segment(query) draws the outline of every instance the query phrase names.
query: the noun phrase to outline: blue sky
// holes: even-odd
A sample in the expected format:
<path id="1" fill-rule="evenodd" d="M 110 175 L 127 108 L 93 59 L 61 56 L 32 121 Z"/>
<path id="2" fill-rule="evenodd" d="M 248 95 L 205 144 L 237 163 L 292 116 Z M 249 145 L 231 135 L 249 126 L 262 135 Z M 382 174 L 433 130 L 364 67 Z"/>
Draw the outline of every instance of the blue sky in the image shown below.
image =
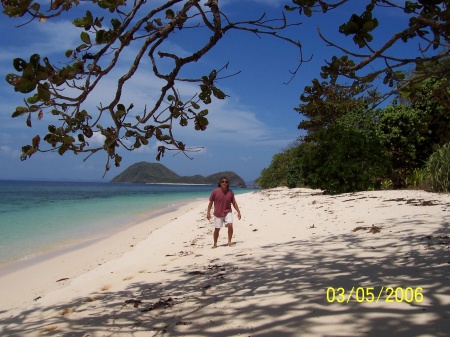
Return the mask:
<path id="1" fill-rule="evenodd" d="M 248 182 L 252 182 L 271 161 L 273 155 L 280 152 L 301 135 L 297 127 L 302 117 L 293 109 L 300 104 L 299 98 L 305 85 L 309 85 L 314 77 L 318 77 L 324 60 L 337 52 L 322 42 L 317 35 L 317 26 L 328 37 L 348 46 L 353 45 L 337 32 L 339 24 L 350 17 L 352 11 L 348 8 L 328 16 L 300 17 L 297 12 L 288 13 L 289 21 L 304 22 L 286 33 L 303 44 L 303 54 L 305 58 L 313 57 L 311 62 L 303 64 L 297 75 L 288 85 L 283 84 L 290 79 L 289 71 L 295 69 L 298 63 L 299 53 L 294 47 L 269 37 L 260 39 L 250 33 L 236 32 L 225 36 L 208 56 L 198 62 L 198 69 L 207 75 L 212 69 L 219 69 L 229 61 L 229 74 L 241 71 L 239 75 L 221 81 L 218 85 L 230 97 L 222 101 L 215 100 L 209 107 L 209 127 L 203 132 L 195 131 L 192 126 L 178 130 L 177 137 L 189 146 L 202 147 L 199 152 L 189 154 L 193 159 L 168 151 L 160 163 L 181 175 L 207 175 L 226 170 L 234 171 Z M 151 139 L 149 146 L 130 152 L 121 152 L 123 160 L 120 168 L 114 167 L 102 178 L 106 161 L 106 154 L 96 154 L 84 162 L 85 155 L 38 153 L 26 161 L 20 161 L 21 146 L 30 143 L 32 137 L 37 134 L 43 135 L 52 116 L 46 116 L 40 121 L 34 118 L 32 129 L 25 126 L 25 118 L 11 118 L 11 114 L 23 99 L 4 79 L 7 74 L 15 72 L 11 61 L 17 57 L 28 59 L 33 52 L 48 57 L 51 61 L 62 57 L 65 51 L 78 45 L 80 30 L 72 28 L 71 22 L 75 16 L 69 12 L 59 18 L 42 23 L 33 22 L 18 28 L 24 19 L 13 20 L 3 16 L 0 22 L 0 143 L 0 179 L 37 180 L 108 181 L 132 164 L 140 161 L 155 162 L 157 142 Z M 289 1 L 261 0 L 221 0 L 223 8 L 232 17 L 243 17 L 256 18 L 265 11 L 269 17 L 279 17 L 282 9 Z M 159 91 L 158 82 L 151 75 L 151 69 L 144 67 L 130 83 L 124 94 L 125 102 L 143 106 L 153 99 L 152 92 Z M 106 80 L 87 104 L 93 107 L 98 106 L 104 97 L 108 97 L 115 82 Z M 176 39 L 171 46 L 171 51 L 190 52 L 199 37 L 193 34 L 190 39 Z M 383 15 L 386 30 L 391 32 L 399 18 L 386 11 Z M 181 87 L 187 94 L 198 92 L 196 85 L 185 84 Z M 118 65 L 118 71 L 125 70 L 124 65 Z M 86 11 L 81 4 L 79 10 Z"/>

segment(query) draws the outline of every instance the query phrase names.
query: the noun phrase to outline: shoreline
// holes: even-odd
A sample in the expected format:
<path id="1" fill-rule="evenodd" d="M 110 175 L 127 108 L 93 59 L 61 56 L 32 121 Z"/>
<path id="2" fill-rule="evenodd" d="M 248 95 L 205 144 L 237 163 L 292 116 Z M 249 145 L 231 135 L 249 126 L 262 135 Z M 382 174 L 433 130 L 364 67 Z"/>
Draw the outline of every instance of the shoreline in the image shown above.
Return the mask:
<path id="1" fill-rule="evenodd" d="M 437 194 L 421 191 L 385 191 L 361 192 L 330 196 L 314 190 L 278 188 L 236 195 L 243 219 L 235 221 L 234 245 L 228 248 L 225 231 L 221 231 L 217 249 L 211 249 L 213 224 L 205 219 L 207 201 L 199 200 L 187 204 L 175 211 L 155 218 L 161 226 L 150 232 L 147 221 L 98 243 L 79 250 L 75 254 L 46 261 L 7 278 L 0 276 L 0 335 L 10 337 L 79 335 L 92 337 L 111 336 L 244 336 L 318 337 L 331 336 L 380 337 L 388 335 L 426 337 L 445 337 L 450 329 L 449 255 L 450 249 L 450 195 Z M 345 301 L 338 301 L 330 295 L 339 288 L 345 289 Z M 411 298 L 399 297 L 408 289 L 423 295 Z M 379 296 L 379 301 L 361 298 L 371 290 Z M 391 301 L 386 286 L 398 291 L 398 298 Z M 359 290 L 357 298 L 351 288 Z"/>
<path id="2" fill-rule="evenodd" d="M 59 288 L 55 281 L 62 279 L 73 279 L 100 266 L 105 263 L 115 259 L 132 250 L 135 245 L 149 237 L 154 231 L 159 229 L 176 217 L 205 201 L 194 201 L 177 203 L 151 213 L 149 217 L 139 223 L 131 224 L 113 230 L 98 237 L 73 244 L 39 254 L 28 260 L 20 260 L 4 265 L 0 268 L 0 296 L 0 309 L 17 301 L 17 297 L 15 294 L 11 302 L 5 301 L 4 290 L 8 288 L 7 283 L 15 283 L 15 279 L 23 284 L 23 299 L 24 303 L 33 298 L 41 297 L 47 293 Z M 27 285 L 29 279 L 45 270 L 48 275 L 44 278 L 37 278 L 38 282 L 33 284 L 32 292 Z"/>
<path id="3" fill-rule="evenodd" d="M 145 215 L 136 216 L 128 222 L 113 226 L 105 231 L 92 233 L 89 233 L 89 237 L 83 237 L 56 243 L 44 247 L 27 255 L 18 258 L 14 258 L 4 261 L 0 261 L 0 276 L 25 268 L 33 264 L 41 262 L 59 255 L 61 255 L 84 248 L 106 239 L 123 231 L 129 228 L 151 220 L 166 213 L 176 212 L 179 208 L 191 202 L 196 202 L 189 199 L 182 199 L 173 202 L 163 207 L 157 207 L 146 212 Z"/>

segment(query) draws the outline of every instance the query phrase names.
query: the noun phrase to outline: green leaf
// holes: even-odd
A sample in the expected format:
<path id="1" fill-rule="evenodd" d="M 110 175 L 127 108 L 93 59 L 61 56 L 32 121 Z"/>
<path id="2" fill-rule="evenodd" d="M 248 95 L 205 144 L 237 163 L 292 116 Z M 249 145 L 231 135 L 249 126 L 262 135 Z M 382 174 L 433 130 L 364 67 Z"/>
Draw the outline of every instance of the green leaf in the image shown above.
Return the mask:
<path id="1" fill-rule="evenodd" d="M 22 77 L 15 74 L 8 74 L 5 78 L 6 82 L 13 86 L 16 86 L 22 79 Z"/>
<path id="2" fill-rule="evenodd" d="M 123 110 L 120 110 L 116 111 L 115 115 L 117 119 L 119 119 L 123 117 L 125 114 L 126 116 L 126 112 Z"/>
<path id="3" fill-rule="evenodd" d="M 80 35 L 81 40 L 86 44 L 90 45 L 92 44 L 91 41 L 89 34 L 85 32 L 82 32 Z"/>
<path id="4" fill-rule="evenodd" d="M 93 132 L 91 128 L 90 127 L 86 127 L 83 129 L 83 133 L 86 137 L 91 138 L 93 136 Z"/>
<path id="5" fill-rule="evenodd" d="M 23 71 L 27 65 L 27 62 L 24 60 L 20 58 L 17 58 L 13 60 L 13 65 L 17 72 L 18 71 Z"/>
<path id="6" fill-rule="evenodd" d="M 311 17 L 312 15 L 312 9 L 308 7 L 305 7 L 304 10 L 304 12 L 307 17 Z"/>
<path id="7" fill-rule="evenodd" d="M 33 66 L 35 69 L 39 64 L 40 59 L 41 61 L 41 56 L 38 54 L 34 54 L 30 56 L 30 62 Z"/>
<path id="8" fill-rule="evenodd" d="M 141 146 L 141 144 L 138 138 L 137 137 L 134 145 L 134 148 L 140 148 Z"/>
<path id="9" fill-rule="evenodd" d="M 113 19 L 111 19 L 111 23 L 113 27 L 114 30 L 117 30 L 120 26 L 121 24 L 119 20 L 115 18 Z"/>
<path id="10" fill-rule="evenodd" d="M 26 103 L 33 104 L 34 104 L 38 102 L 39 101 L 39 97 L 36 93 L 35 95 L 28 97 L 26 101 L 28 102 Z"/>
<path id="11" fill-rule="evenodd" d="M 213 83 L 211 82 L 215 80 L 217 75 L 217 71 L 215 70 L 211 71 L 211 72 L 209 76 L 209 83 Z"/>
<path id="12" fill-rule="evenodd" d="M 40 4 L 35 2 L 35 3 L 32 4 L 29 8 L 33 10 L 34 12 L 38 13 L 40 8 Z"/>
<path id="13" fill-rule="evenodd" d="M 106 42 L 107 44 L 107 35 L 105 31 L 106 30 L 100 30 L 96 32 L 95 41 L 96 44 L 102 44 Z"/>
<path id="14" fill-rule="evenodd" d="M 85 27 L 85 26 L 87 22 L 86 18 L 77 18 L 72 21 L 72 24 L 77 27 Z"/>
<path id="15" fill-rule="evenodd" d="M 18 106 L 20 107 L 16 107 L 16 109 L 14 113 L 12 115 L 13 118 L 18 117 L 29 112 L 29 111 L 26 107 Z"/>
<path id="16" fill-rule="evenodd" d="M 189 125 L 188 124 L 188 120 L 187 119 L 182 117 L 181 119 L 180 117 L 180 120 L 179 124 L 184 127 L 185 126 Z"/>
<path id="17" fill-rule="evenodd" d="M 61 145 L 58 150 L 58 154 L 62 156 L 67 150 L 68 149 L 67 146 L 63 145 Z"/>
<path id="18" fill-rule="evenodd" d="M 364 32 L 369 32 L 375 28 L 376 26 L 374 20 L 369 21 L 365 22 L 361 29 Z"/>
<path id="19" fill-rule="evenodd" d="M 93 17 L 92 13 L 88 10 L 86 11 L 86 15 L 87 23 L 90 25 L 94 24 L 93 23 Z"/>
<path id="20" fill-rule="evenodd" d="M 81 52 L 82 50 L 87 48 L 89 46 L 85 44 L 80 44 L 82 45 L 79 45 L 76 49 L 77 52 Z"/>
<path id="21" fill-rule="evenodd" d="M 172 20 L 175 16 L 175 14 L 173 10 L 171 9 L 167 9 L 165 13 L 166 15 L 166 19 Z"/>
<path id="22" fill-rule="evenodd" d="M 216 98 L 221 99 L 225 99 L 227 95 L 222 92 L 221 90 L 216 87 L 212 87 L 213 94 Z"/>
<path id="23" fill-rule="evenodd" d="M 40 85 L 39 85 L 37 89 L 38 96 L 41 101 L 44 102 L 48 102 L 50 99 L 51 95 L 49 90 Z"/>

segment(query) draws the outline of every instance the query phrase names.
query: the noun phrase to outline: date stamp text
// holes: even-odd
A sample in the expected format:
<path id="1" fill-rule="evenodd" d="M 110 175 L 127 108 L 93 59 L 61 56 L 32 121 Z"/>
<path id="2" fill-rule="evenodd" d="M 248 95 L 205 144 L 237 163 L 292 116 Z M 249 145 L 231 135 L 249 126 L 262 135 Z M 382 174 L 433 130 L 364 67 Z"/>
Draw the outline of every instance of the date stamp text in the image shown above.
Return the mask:
<path id="1" fill-rule="evenodd" d="M 386 287 L 382 286 L 379 290 L 372 287 L 353 287 L 350 289 L 346 289 L 342 287 L 334 288 L 336 287 L 327 287 L 326 292 L 326 299 L 328 303 L 348 303 L 351 301 L 355 301 L 359 303 L 366 302 L 370 303 L 374 302 L 377 303 L 380 301 L 388 303 L 401 302 L 413 303 L 412 302 L 420 303 L 424 300 L 423 287 Z"/>

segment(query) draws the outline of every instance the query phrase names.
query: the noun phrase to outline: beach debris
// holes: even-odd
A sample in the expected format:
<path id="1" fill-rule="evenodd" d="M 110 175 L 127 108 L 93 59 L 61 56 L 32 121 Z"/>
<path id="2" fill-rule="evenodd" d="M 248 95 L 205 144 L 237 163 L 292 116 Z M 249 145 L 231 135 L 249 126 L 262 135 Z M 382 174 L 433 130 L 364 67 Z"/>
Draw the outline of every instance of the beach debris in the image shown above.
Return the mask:
<path id="1" fill-rule="evenodd" d="M 373 225 L 372 225 L 370 229 L 369 228 L 369 233 L 375 234 L 380 232 L 381 231 L 381 227 Z"/>
<path id="2" fill-rule="evenodd" d="M 207 269 L 210 270 L 220 269 L 220 270 L 224 271 L 227 269 L 221 265 L 213 264 L 215 265 L 208 265 Z M 245 255 L 247 254 L 242 254 Z M 239 256 L 241 255 L 236 255 Z"/>
<path id="3" fill-rule="evenodd" d="M 384 201 L 389 202 L 398 202 L 403 201 L 410 205 L 417 206 L 428 206 L 443 205 L 436 200 L 412 199 L 398 198 L 397 198 L 395 199 L 389 199 Z"/>
<path id="4" fill-rule="evenodd" d="M 190 321 L 180 321 L 176 322 L 176 325 L 190 325 L 193 323 Z"/>
<path id="5" fill-rule="evenodd" d="M 47 328 L 46 328 L 40 331 L 40 334 L 45 334 L 50 333 L 56 330 L 57 330 L 58 326 L 52 326 Z"/>
<path id="6" fill-rule="evenodd" d="M 42 298 L 43 297 L 39 296 L 35 298 L 32 300 L 36 301 Z"/>
<path id="7" fill-rule="evenodd" d="M 58 280 L 55 282 L 59 282 L 69 280 L 69 278 L 62 278 Z"/>
<path id="8" fill-rule="evenodd" d="M 93 296 L 85 298 L 83 302 L 87 303 L 96 301 L 100 299 L 102 297 L 98 296 Z"/>
<path id="9" fill-rule="evenodd" d="M 354 232 L 361 230 L 368 230 L 368 233 L 377 234 L 375 233 L 380 233 L 382 227 L 381 226 L 377 226 L 373 225 L 371 227 L 367 226 L 360 226 L 356 227 L 351 231 Z"/>
<path id="10" fill-rule="evenodd" d="M 130 299 L 125 301 L 125 305 L 130 304 L 134 305 L 132 306 L 136 308 L 143 302 L 141 300 Z"/>
<path id="11" fill-rule="evenodd" d="M 107 291 L 111 289 L 111 285 L 105 285 L 99 290 L 103 291 Z"/>
<path id="12" fill-rule="evenodd" d="M 426 239 L 430 240 L 434 238 L 439 239 L 450 239 L 450 237 L 447 235 L 441 235 L 437 236 L 430 235 L 423 237 L 420 239 L 421 241 L 425 239 Z M 438 242 L 441 244 L 446 244 L 450 242 L 448 242 Z"/>
<path id="13" fill-rule="evenodd" d="M 61 315 L 64 316 L 70 314 L 74 312 L 74 309 L 72 308 L 66 308 L 62 310 Z"/>
<path id="14" fill-rule="evenodd" d="M 310 228 L 316 228 L 314 224 L 311 226 L 308 227 Z"/>
<path id="15" fill-rule="evenodd" d="M 172 307 L 174 304 L 175 306 L 174 300 L 170 297 L 167 299 L 161 299 L 158 301 L 152 304 L 147 308 L 141 310 L 141 312 L 146 312 L 161 308 L 165 308 Z"/>
<path id="16" fill-rule="evenodd" d="M 187 273 L 190 275 L 204 275 L 205 273 L 201 271 L 192 271 Z"/>

